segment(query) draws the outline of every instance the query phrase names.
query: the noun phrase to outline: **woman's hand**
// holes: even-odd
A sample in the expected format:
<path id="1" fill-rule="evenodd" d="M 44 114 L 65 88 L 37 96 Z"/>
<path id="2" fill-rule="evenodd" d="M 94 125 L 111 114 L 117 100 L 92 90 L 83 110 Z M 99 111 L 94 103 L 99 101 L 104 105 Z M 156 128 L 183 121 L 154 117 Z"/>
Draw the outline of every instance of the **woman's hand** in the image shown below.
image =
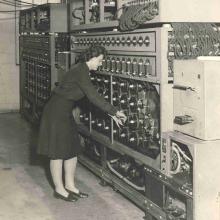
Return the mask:
<path id="1" fill-rule="evenodd" d="M 112 116 L 113 115 L 110 115 L 113 119 L 118 127 L 123 126 L 123 124 L 127 119 L 126 115 L 122 112 L 124 111 L 118 111 L 117 110 L 116 115 Z"/>
<path id="2" fill-rule="evenodd" d="M 116 117 L 120 119 L 122 120 L 120 121 L 123 121 L 124 124 L 127 119 L 127 116 L 125 115 L 123 111 L 117 111 L 116 113 Z"/>
<path id="3" fill-rule="evenodd" d="M 120 126 L 123 126 L 123 123 L 121 119 L 116 116 L 112 116 L 110 115 L 113 119 L 118 127 L 120 128 Z"/>

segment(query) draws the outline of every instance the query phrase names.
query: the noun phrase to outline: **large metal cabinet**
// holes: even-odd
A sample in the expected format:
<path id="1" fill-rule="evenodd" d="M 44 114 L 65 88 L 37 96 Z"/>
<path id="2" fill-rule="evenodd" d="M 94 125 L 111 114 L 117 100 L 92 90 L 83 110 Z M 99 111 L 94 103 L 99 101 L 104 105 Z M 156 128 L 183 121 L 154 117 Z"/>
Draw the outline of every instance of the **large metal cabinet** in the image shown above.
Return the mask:
<path id="1" fill-rule="evenodd" d="M 219 56 L 219 27 L 212 23 L 196 23 L 200 22 L 219 22 L 218 13 L 212 13 L 214 8 L 220 3 L 213 1 L 211 5 L 205 1 L 189 1 L 182 3 L 174 1 L 87 1 L 79 0 L 70 2 L 70 13 L 74 15 L 70 18 L 71 52 L 71 61 L 72 65 L 83 50 L 94 44 L 102 45 L 108 50 L 108 54 L 104 59 L 102 65 L 97 72 L 90 74 L 91 79 L 99 94 L 112 104 L 125 112 L 129 118 L 123 128 L 117 128 L 109 116 L 104 114 L 94 106 L 89 107 L 86 100 L 82 101 L 74 112 L 82 138 L 82 144 L 85 149 L 84 154 L 79 158 L 80 162 L 100 177 L 102 185 L 109 184 L 114 188 L 130 199 L 144 211 L 146 219 L 187 220 L 200 220 L 202 214 L 204 219 L 210 217 L 207 211 L 200 213 L 206 202 L 198 200 L 199 194 L 198 180 L 195 176 L 198 168 L 202 162 L 193 158 L 197 156 L 190 150 L 194 148 L 199 151 L 199 145 L 202 144 L 204 150 L 210 146 L 215 148 L 218 142 L 209 143 L 205 142 L 201 143 L 195 138 L 189 138 L 185 135 L 174 131 L 173 122 L 173 92 L 174 60 L 193 59 L 202 55 Z M 117 10 L 122 6 L 126 8 L 140 4 L 149 4 L 153 2 L 157 10 L 152 19 L 142 23 L 139 27 L 134 30 L 123 31 L 120 26 L 120 20 L 117 20 L 124 11 Z M 208 39 L 215 39 L 213 43 L 214 47 L 205 47 L 204 42 Z M 111 16 L 109 18 L 107 13 L 110 2 L 112 6 Z M 199 4 L 198 13 L 191 10 Z M 198 26 L 202 32 L 194 32 Z M 208 13 L 202 13 L 205 7 Z M 94 9 L 100 10 L 96 15 Z M 172 147 L 173 140 L 176 145 Z"/>
<path id="2" fill-rule="evenodd" d="M 20 14 L 20 40 L 19 38 L 20 46 L 20 94 L 21 106 L 20 104 L 21 113 L 32 122 L 39 122 L 40 117 L 44 106 L 50 96 L 52 90 L 57 82 L 62 78 L 62 74 L 69 68 L 69 41 L 67 15 L 67 5 L 63 4 L 46 4 L 24 10 L 22 10 Z"/>

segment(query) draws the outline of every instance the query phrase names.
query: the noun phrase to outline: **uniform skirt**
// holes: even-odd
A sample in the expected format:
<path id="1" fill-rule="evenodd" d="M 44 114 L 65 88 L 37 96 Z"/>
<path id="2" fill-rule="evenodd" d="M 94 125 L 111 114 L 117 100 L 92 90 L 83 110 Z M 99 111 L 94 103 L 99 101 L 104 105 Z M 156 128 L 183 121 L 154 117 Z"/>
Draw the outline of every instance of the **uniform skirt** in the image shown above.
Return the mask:
<path id="1" fill-rule="evenodd" d="M 52 159 L 69 159 L 74 157 L 83 152 L 81 146 L 76 124 L 73 116 L 72 111 L 74 104 L 73 100 L 68 100 L 59 95 L 53 94 L 49 101 L 45 106 L 41 120 L 39 135 L 37 152 L 40 154 L 45 155 Z"/>

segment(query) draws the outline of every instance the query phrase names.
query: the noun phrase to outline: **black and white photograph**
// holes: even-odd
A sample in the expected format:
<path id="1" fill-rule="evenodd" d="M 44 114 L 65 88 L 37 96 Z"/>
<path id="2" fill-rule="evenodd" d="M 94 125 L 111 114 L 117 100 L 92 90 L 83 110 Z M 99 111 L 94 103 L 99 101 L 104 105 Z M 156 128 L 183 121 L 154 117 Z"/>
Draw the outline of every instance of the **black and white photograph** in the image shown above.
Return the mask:
<path id="1" fill-rule="evenodd" d="M 220 142 L 220 0 L 22 0 L 0 0 L 0 220 L 199 220 L 220 220 Z"/>

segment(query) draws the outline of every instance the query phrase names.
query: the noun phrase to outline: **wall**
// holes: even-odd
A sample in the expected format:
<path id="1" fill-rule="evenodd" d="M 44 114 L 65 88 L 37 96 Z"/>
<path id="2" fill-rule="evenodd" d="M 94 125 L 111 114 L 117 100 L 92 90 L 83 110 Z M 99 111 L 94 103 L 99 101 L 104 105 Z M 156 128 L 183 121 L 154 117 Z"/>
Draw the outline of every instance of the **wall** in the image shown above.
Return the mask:
<path id="1" fill-rule="evenodd" d="M 15 51 L 15 13 L 0 13 L 0 112 L 5 112 L 19 109 L 19 66 L 17 66 L 15 60 L 16 60 Z M 14 10 L 14 7 L 0 4 L 0 11 L 10 10 Z"/>

